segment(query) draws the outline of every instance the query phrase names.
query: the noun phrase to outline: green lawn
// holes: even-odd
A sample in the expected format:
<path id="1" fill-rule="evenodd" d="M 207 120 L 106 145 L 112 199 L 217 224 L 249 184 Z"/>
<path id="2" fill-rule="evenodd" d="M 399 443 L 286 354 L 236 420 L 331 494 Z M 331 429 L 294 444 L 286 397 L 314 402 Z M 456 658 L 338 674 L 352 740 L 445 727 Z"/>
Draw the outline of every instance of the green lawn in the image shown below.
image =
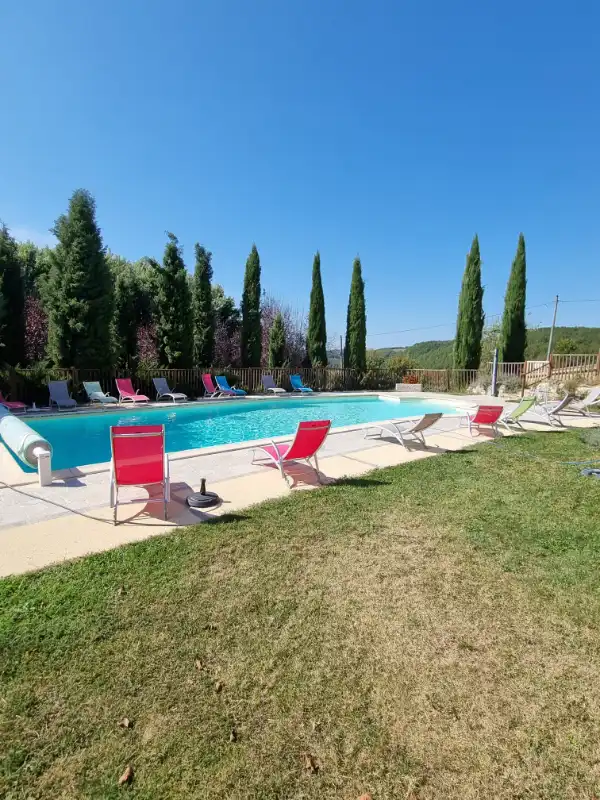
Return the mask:
<path id="1" fill-rule="evenodd" d="M 600 437 L 569 432 L 528 435 L 379 472 L 317 491 L 298 493 L 233 517 L 24 577 L 0 581 L 0 795 L 4 798 L 317 798 L 356 799 L 368 791 L 374 800 L 441 798 L 594 798 L 600 791 L 600 481 L 579 476 L 579 469 L 558 462 L 600 458 Z M 116 783 L 128 764 L 135 770 L 132 785 L 120 788 Z M 132 727 L 118 727 L 125 716 Z"/>

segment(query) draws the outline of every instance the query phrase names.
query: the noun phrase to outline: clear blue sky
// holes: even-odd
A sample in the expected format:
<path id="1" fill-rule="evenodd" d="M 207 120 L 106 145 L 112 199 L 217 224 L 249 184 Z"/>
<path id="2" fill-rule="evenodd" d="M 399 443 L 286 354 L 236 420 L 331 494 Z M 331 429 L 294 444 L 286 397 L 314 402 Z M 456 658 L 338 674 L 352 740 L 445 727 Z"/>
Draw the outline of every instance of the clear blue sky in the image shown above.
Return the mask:
<path id="1" fill-rule="evenodd" d="M 81 0 L 3 0 L 1 15 L 0 217 L 20 236 L 42 240 L 74 188 L 86 187 L 95 195 L 106 246 L 129 259 L 162 254 L 167 229 L 179 236 L 189 268 L 193 266 L 193 243 L 198 240 L 213 251 L 215 279 L 239 299 L 246 256 L 255 240 L 261 256 L 264 288 L 300 309 L 307 309 L 313 252 L 321 250 L 329 334 L 343 333 L 352 259 L 361 255 L 366 287 L 369 346 L 383 346 L 451 336 L 464 262 L 474 231 L 481 240 L 487 313 L 501 311 L 506 280 L 521 229 L 527 237 L 529 277 L 528 303 L 533 306 L 559 296 L 574 300 L 600 298 L 600 50 L 600 5 L 596 2 L 444 0 L 107 0 L 86 3 Z M 600 325 L 600 302 L 561 306 L 558 323 Z M 530 324 L 549 323 L 550 307 L 532 309 Z M 446 324 L 442 327 L 380 336 L 373 334 Z"/>

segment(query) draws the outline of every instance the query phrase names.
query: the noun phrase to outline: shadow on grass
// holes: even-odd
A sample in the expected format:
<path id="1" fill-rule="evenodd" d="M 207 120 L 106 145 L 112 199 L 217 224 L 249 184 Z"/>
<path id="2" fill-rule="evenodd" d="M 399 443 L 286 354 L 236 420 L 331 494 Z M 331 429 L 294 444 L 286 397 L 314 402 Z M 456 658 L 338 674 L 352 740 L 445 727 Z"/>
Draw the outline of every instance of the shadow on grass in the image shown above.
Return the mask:
<path id="1" fill-rule="evenodd" d="M 230 512 L 217 516 L 206 517 L 203 521 L 203 525 L 210 525 L 208 526 L 234 523 L 235 522 L 244 521 L 248 519 L 248 515 Z"/>
<path id="2" fill-rule="evenodd" d="M 383 479 L 362 477 L 352 478 L 342 478 L 333 480 L 330 486 L 347 486 L 361 488 L 366 488 L 380 486 L 386 486 L 391 485 L 391 481 Z"/>
<path id="3" fill-rule="evenodd" d="M 425 452 L 433 454 L 443 454 L 449 451 L 447 449 L 427 442 L 425 446 L 420 442 L 413 440 L 406 441 L 404 445 L 400 444 L 397 438 L 390 434 L 389 435 L 383 434 L 378 437 L 368 437 L 367 441 L 371 440 L 377 442 L 383 442 L 387 444 L 391 444 L 402 447 L 402 445 L 407 452 Z"/>

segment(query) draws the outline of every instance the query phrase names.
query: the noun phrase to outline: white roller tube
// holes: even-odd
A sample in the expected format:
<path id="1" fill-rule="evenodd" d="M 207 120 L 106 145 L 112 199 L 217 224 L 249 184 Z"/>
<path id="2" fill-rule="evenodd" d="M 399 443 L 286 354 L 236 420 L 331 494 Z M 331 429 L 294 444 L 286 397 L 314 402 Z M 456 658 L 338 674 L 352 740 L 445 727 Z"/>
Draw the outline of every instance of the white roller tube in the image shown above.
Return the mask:
<path id="1" fill-rule="evenodd" d="M 28 466 L 38 470 L 39 482 L 42 486 L 48 485 L 52 482 L 51 465 L 52 448 L 51 444 L 31 428 L 20 418 L 14 416 L 0 407 L 0 436 L 7 447 L 22 461 Z"/>

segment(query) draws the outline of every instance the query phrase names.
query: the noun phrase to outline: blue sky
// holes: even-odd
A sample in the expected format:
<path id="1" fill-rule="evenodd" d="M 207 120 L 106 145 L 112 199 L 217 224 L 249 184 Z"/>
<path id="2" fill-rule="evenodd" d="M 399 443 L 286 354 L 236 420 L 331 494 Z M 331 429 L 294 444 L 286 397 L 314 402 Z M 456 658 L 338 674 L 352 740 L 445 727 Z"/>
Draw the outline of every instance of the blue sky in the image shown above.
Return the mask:
<path id="1" fill-rule="evenodd" d="M 214 278 L 239 299 L 246 256 L 255 240 L 261 256 L 264 288 L 299 309 L 307 309 L 313 253 L 320 248 L 330 335 L 343 333 L 352 260 L 360 254 L 366 283 L 368 346 L 384 346 L 452 336 L 465 255 L 476 231 L 481 241 L 487 313 L 501 312 L 505 286 L 519 231 L 525 232 L 528 250 L 528 305 L 548 303 L 556 293 L 568 300 L 600 299 L 600 126 L 598 37 L 600 8 L 596 2 L 429 0 L 211 0 L 104 0 L 101 4 L 76 0 L 4 0 L 2 11 L 2 121 L 0 125 L 0 217 L 22 238 L 42 240 L 74 188 L 86 187 L 95 195 L 106 246 L 129 259 L 161 255 L 167 229 L 179 236 L 189 268 L 193 266 L 193 243 L 198 240 L 213 251 Z M 600 302 L 561 305 L 558 324 L 600 324 Z M 531 308 L 530 324 L 549 324 L 550 306 Z"/>

